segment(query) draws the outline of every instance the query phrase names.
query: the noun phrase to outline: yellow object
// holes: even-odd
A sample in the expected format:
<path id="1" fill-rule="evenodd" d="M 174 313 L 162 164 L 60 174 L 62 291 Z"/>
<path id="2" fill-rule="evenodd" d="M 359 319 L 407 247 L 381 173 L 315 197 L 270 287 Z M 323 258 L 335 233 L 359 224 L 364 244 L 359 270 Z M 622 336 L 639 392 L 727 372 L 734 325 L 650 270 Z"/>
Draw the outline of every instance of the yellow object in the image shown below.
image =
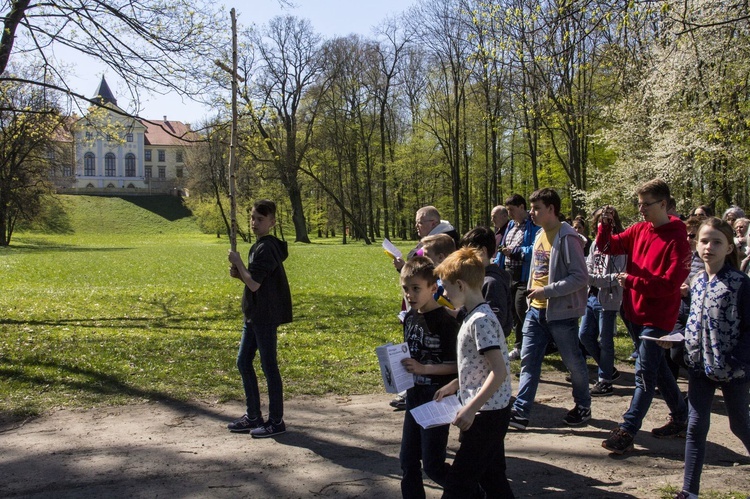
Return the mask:
<path id="1" fill-rule="evenodd" d="M 455 310 L 455 307 L 448 299 L 441 295 L 441 296 L 438 297 L 437 302 L 439 305 L 444 306 L 450 309 L 451 310 Z"/>
<path id="2" fill-rule="evenodd" d="M 394 261 L 397 257 L 387 250 L 384 250 L 384 253 L 391 257 Z"/>

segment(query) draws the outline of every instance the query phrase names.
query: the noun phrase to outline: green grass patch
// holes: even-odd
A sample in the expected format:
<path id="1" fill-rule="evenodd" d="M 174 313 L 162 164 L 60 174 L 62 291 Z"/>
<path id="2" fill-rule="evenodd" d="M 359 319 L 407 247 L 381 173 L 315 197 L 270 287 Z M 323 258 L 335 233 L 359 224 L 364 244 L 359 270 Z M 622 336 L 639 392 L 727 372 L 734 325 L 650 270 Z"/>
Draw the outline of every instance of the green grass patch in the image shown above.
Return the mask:
<path id="1" fill-rule="evenodd" d="M 17 233 L 10 248 L 0 248 L 0 311 L 0 417 L 34 415 L 56 406 L 86 407 L 96 405 L 158 399 L 242 400 L 243 394 L 235 363 L 241 328 L 241 283 L 228 277 L 227 240 L 201 234 L 176 197 L 135 202 L 118 198 L 62 196 L 71 231 L 65 234 Z M 387 341 L 400 341 L 402 332 L 396 316 L 400 309 L 400 288 L 397 273 L 378 243 L 368 247 L 358 242 L 342 245 L 331 239 L 291 245 L 286 267 L 293 294 L 295 322 L 279 329 L 279 359 L 287 394 L 356 394 L 382 391 L 374 348 Z M 618 358 L 626 359 L 633 347 L 623 334 L 617 338 Z M 546 369 L 560 368 L 559 357 L 549 355 Z M 404 242 L 397 244 L 405 251 L 414 243 Z M 240 244 L 240 251 L 246 255 L 250 245 Z"/>
<path id="2" fill-rule="evenodd" d="M 0 410 L 5 417 L 33 415 L 57 406 L 86 406 L 157 399 L 243 399 L 241 384 L 235 365 L 241 327 L 241 283 L 228 277 L 227 240 L 170 225 L 183 219 L 170 220 L 145 209 L 115 198 L 66 199 L 75 231 L 65 235 L 17 234 L 12 247 L 0 249 L 0 272 L 2 279 L 0 330 Z M 374 347 L 384 342 L 399 340 L 401 331 L 396 315 L 400 309 L 398 276 L 379 246 L 323 244 L 292 244 L 286 266 L 293 292 L 295 322 L 279 329 L 279 358 L 288 394 L 367 393 L 381 389 Z M 93 220 L 103 213 L 127 213 L 139 218 L 159 217 L 160 230 L 146 229 L 141 221 L 128 225 L 129 230 L 109 231 L 111 214 L 100 232 L 93 232 Z M 240 244 L 240 251 L 246 255 L 250 245 Z M 95 208 L 97 215 L 79 213 Z"/>

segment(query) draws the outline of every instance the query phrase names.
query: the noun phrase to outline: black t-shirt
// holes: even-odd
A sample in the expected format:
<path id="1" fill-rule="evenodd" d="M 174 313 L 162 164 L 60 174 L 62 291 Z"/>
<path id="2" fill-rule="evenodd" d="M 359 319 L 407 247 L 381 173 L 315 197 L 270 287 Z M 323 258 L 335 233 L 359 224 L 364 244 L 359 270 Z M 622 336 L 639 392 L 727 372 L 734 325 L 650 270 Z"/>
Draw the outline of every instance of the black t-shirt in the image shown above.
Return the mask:
<path id="1" fill-rule="evenodd" d="M 457 355 L 456 348 L 457 334 L 461 324 L 448 313 L 444 307 L 439 307 L 422 315 L 413 309 L 408 312 L 404 320 L 404 339 L 408 346 L 412 358 L 424 364 L 456 363 Z M 433 382 L 443 385 L 456 378 L 456 374 L 449 375 L 431 376 Z"/>

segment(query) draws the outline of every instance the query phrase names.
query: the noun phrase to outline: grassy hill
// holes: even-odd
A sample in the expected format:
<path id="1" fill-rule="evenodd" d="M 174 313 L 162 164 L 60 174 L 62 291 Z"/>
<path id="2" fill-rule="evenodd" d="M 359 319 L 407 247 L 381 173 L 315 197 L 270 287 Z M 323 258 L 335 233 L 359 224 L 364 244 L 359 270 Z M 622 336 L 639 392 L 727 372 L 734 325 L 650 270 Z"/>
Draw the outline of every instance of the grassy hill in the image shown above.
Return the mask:
<path id="1" fill-rule="evenodd" d="M 184 205 L 182 199 L 174 196 L 124 197 L 112 197 L 69 195 L 61 195 L 59 199 L 59 211 L 56 215 L 58 231 L 67 233 L 84 234 L 139 234 L 143 235 L 160 234 L 175 234 L 198 233 L 198 228 L 190 210 Z"/>

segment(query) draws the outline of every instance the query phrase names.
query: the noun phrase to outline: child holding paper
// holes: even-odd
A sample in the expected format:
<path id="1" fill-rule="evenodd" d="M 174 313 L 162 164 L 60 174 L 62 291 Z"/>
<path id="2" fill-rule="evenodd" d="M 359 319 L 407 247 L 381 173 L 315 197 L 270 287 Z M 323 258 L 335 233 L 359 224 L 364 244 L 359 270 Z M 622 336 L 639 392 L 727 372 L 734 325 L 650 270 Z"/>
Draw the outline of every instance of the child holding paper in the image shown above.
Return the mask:
<path id="1" fill-rule="evenodd" d="M 447 296 L 456 307 L 465 307 L 467 313 L 458 333 L 458 378 L 436 392 L 436 401 L 457 392 L 463 406 L 452 423 L 461 430 L 460 445 L 445 481 L 443 498 L 501 497 L 510 499 L 514 496 L 506 477 L 504 439 L 509 426 L 511 390 L 509 361 L 506 343 L 498 320 L 490 307 L 484 300 L 482 293 L 485 270 L 483 262 L 476 248 L 464 247 L 453 253 L 435 269 L 441 279 Z"/>
<path id="2" fill-rule="evenodd" d="M 404 337 L 409 349 L 411 358 L 401 361 L 407 371 L 415 375 L 415 386 L 406 391 L 406 411 L 404 419 L 400 457 L 403 474 L 401 489 L 404 498 L 425 498 L 420 460 L 428 477 L 442 486 L 447 472 L 446 453 L 449 429 L 448 425 L 425 429 L 418 425 L 411 414 L 411 409 L 432 400 L 439 388 L 455 378 L 456 368 L 456 338 L 458 323 L 447 311 L 435 301 L 434 296 L 437 286 L 433 263 L 428 258 L 416 256 L 407 261 L 401 271 L 401 282 L 405 299 L 411 307 L 404 319 Z"/>
<path id="3" fill-rule="evenodd" d="M 713 217 L 705 220 L 698 231 L 697 251 L 705 265 L 705 271 L 696 275 L 691 284 L 691 302 L 689 316 L 685 329 L 685 360 L 688 367 L 689 379 L 688 392 L 689 414 L 686 440 L 683 490 L 674 497 L 678 499 L 693 499 L 698 498 L 701 474 L 706 452 L 706 440 L 709 429 L 712 403 L 716 389 L 721 389 L 732 432 L 741 440 L 750 453 L 750 418 L 748 411 L 750 400 L 750 322 L 747 317 L 750 310 L 750 277 L 738 270 L 739 255 L 733 239 L 733 229 L 726 221 Z M 669 343 L 660 343 L 661 347 L 670 347 Z"/>

